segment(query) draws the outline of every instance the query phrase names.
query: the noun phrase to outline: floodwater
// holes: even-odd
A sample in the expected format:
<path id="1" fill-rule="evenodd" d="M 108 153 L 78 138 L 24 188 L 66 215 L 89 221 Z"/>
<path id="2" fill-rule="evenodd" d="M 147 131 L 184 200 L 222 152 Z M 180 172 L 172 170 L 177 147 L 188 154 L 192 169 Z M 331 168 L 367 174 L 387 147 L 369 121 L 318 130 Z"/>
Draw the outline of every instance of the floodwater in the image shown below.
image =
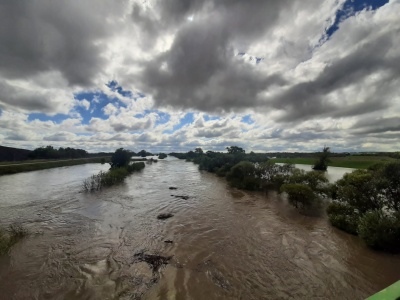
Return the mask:
<path id="1" fill-rule="evenodd" d="M 106 169 L 107 165 L 91 164 L 23 173 L 0 177 L 0 224 L 5 225 L 19 221 L 32 233 L 13 247 L 9 256 L 0 257 L 0 299 L 276 299 L 363 299 L 400 279 L 400 256 L 376 252 L 366 248 L 360 240 L 330 226 L 325 217 L 318 218 L 301 215 L 273 193 L 269 194 L 239 191 L 228 187 L 225 180 L 209 173 L 200 172 L 194 164 L 172 158 L 145 166 L 144 170 L 127 178 L 124 184 L 90 194 L 81 191 L 81 181 L 91 175 Z M 138 259 L 138 253 L 172 256 L 167 264 L 153 272 L 151 266 Z M 159 213 L 173 213 L 173 217 L 166 220 L 157 220 Z M 177 190 L 169 190 L 172 185 Z"/>

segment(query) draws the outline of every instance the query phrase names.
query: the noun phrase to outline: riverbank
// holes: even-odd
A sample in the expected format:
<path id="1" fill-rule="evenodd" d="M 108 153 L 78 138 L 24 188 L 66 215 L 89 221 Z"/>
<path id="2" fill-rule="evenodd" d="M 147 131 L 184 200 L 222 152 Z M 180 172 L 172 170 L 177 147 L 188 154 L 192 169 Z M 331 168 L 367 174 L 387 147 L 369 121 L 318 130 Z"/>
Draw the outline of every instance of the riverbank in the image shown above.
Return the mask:
<path id="1" fill-rule="evenodd" d="M 12 164 L 8 163 L 3 165 L 0 164 L 0 176 L 3 175 L 15 174 L 16 173 L 33 171 L 54 168 L 66 166 L 70 166 L 83 164 L 90 163 L 95 163 L 108 162 L 110 157 L 106 156 L 104 157 L 97 157 L 76 159 L 62 160 L 41 160 L 37 162 L 33 161 L 25 162 L 26 161 L 19 162 L 15 162 Z"/>
<path id="2" fill-rule="evenodd" d="M 396 159 L 386 156 L 348 156 L 344 157 L 330 157 L 331 162 L 327 166 L 347 168 L 362 169 L 366 169 L 375 164 L 380 163 L 385 163 L 389 162 L 396 161 Z M 317 157 L 313 158 L 274 158 L 270 160 L 276 163 L 286 163 L 297 164 L 310 165 L 314 165 L 316 160 L 318 159 Z"/>

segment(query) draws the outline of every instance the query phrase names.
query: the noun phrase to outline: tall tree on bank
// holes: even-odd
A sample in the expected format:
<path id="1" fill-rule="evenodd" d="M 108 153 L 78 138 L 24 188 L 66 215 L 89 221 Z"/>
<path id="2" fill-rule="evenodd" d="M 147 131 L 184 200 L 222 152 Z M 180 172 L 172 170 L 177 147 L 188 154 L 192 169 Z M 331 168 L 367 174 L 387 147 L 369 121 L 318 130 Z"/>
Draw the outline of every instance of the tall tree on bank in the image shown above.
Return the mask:
<path id="1" fill-rule="evenodd" d="M 313 167 L 314 170 L 325 171 L 326 171 L 328 167 L 327 163 L 331 161 L 329 160 L 330 152 L 330 148 L 325 146 L 323 149 L 323 151 L 318 154 L 319 158 L 315 163 Z"/>

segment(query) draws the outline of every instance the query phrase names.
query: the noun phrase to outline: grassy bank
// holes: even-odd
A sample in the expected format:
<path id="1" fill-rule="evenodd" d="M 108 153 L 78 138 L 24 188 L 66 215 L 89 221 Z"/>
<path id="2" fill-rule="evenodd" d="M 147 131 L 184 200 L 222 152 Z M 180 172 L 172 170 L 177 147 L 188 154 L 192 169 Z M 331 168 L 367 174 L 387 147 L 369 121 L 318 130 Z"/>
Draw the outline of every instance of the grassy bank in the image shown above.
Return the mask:
<path id="1" fill-rule="evenodd" d="M 385 156 L 348 156 L 344 157 L 330 157 L 331 162 L 327 166 L 350 168 L 361 169 L 366 169 L 373 165 L 377 163 L 385 163 L 389 162 L 396 161 L 396 159 Z M 317 157 L 313 158 L 282 158 L 270 159 L 275 163 L 287 163 L 298 164 L 313 165 L 317 159 Z"/>
<path id="2" fill-rule="evenodd" d="M 21 162 L 21 164 L 16 164 L 0 165 L 0 175 L 5 175 L 18 173 L 22 172 L 26 172 L 52 168 L 77 165 L 89 163 L 100 163 L 103 161 L 108 162 L 110 157 L 96 157 L 94 158 L 73 159 L 69 160 L 61 160 L 57 161 L 51 160 L 46 161 L 46 160 L 38 162 L 34 161 L 28 163 L 26 162 Z"/>

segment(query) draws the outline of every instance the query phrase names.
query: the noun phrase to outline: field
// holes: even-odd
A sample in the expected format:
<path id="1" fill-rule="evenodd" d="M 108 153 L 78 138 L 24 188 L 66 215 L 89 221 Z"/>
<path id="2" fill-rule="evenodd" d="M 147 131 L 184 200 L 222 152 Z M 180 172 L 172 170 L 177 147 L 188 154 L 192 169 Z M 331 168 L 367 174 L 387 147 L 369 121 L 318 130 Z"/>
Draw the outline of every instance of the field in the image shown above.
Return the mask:
<path id="1" fill-rule="evenodd" d="M 15 173 L 26 172 L 45 169 L 68 166 L 83 164 L 88 163 L 101 163 L 103 159 L 107 162 L 109 159 L 109 157 L 97 157 L 93 158 L 72 159 L 68 160 L 39 160 L 16 162 L 0 162 L 0 175 L 15 174 Z"/>
<path id="2" fill-rule="evenodd" d="M 385 156 L 364 156 L 352 155 L 344 157 L 330 157 L 331 162 L 327 164 L 330 166 L 338 167 L 361 169 L 366 169 L 371 166 L 377 163 L 383 163 L 392 161 L 396 161 L 396 159 Z M 280 158 L 272 159 L 273 162 L 280 163 L 289 163 L 298 164 L 313 165 L 317 159 L 317 157 L 313 158 Z"/>

